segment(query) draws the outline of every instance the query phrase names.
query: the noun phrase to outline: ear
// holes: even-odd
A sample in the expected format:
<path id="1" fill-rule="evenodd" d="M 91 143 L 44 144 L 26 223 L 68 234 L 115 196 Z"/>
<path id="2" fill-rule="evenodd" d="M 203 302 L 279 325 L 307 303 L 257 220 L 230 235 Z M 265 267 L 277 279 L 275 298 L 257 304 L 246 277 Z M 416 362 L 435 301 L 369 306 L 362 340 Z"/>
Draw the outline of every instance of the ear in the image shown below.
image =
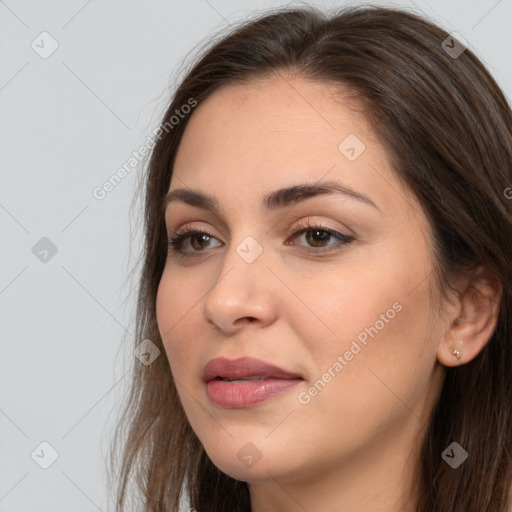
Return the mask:
<path id="1" fill-rule="evenodd" d="M 443 365 L 451 367 L 466 364 L 477 356 L 491 338 L 496 328 L 502 293 L 502 286 L 498 279 L 485 267 L 481 265 L 473 271 L 474 278 L 467 276 L 461 277 L 456 285 L 459 294 L 449 321 L 449 326 L 438 347 L 437 358 Z"/>

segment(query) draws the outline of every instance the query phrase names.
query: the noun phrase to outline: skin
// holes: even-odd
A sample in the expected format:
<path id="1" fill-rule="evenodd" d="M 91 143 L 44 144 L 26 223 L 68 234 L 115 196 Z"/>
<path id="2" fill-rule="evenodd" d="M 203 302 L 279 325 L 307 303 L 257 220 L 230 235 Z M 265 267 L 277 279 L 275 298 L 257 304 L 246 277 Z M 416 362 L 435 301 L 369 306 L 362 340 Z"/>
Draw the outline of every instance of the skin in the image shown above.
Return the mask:
<path id="1" fill-rule="evenodd" d="M 443 318 L 434 316 L 430 306 L 428 284 L 433 278 L 432 231 L 418 201 L 395 180 L 388 157 L 360 110 L 344 99 L 343 91 L 324 84 L 290 76 L 265 78 L 243 85 L 225 85 L 196 108 L 189 121 L 177 154 L 169 190 L 188 187 L 215 196 L 221 205 L 219 215 L 177 201 L 168 205 L 165 223 L 170 234 L 187 224 L 208 231 L 210 239 L 185 239 L 183 247 L 190 255 L 181 257 L 170 251 L 157 295 L 157 323 L 185 413 L 213 463 L 231 477 L 248 482 L 253 512 L 412 511 L 412 473 L 427 420 L 441 388 L 445 367 L 469 362 L 484 347 L 496 325 L 498 288 L 488 285 L 488 303 L 477 301 L 463 278 L 456 282 L 460 293 L 451 304 L 445 304 Z M 304 377 L 294 389 L 246 409 L 223 409 L 210 402 L 201 376 L 206 363 L 218 355 L 230 358 L 249 356 L 262 359 Z M 333 179 L 369 197 L 379 209 L 340 194 L 320 195 L 273 212 L 264 211 L 260 200 L 267 193 L 286 186 Z M 371 326 L 396 303 L 402 307 L 356 355 L 306 405 L 298 400 L 350 348 L 357 335 Z M 338 240 L 331 236 L 317 243 L 308 233 L 292 235 L 300 222 L 310 222 L 355 238 L 354 242 L 315 256 L 315 247 L 336 246 Z M 356 134 L 367 148 L 352 162 L 337 147 L 350 134 Z M 262 247 L 263 253 L 249 264 L 235 250 L 250 235 Z M 236 454 L 249 442 L 260 459 L 249 468 Z M 463 351 L 460 362 L 449 352 L 454 345 Z"/>

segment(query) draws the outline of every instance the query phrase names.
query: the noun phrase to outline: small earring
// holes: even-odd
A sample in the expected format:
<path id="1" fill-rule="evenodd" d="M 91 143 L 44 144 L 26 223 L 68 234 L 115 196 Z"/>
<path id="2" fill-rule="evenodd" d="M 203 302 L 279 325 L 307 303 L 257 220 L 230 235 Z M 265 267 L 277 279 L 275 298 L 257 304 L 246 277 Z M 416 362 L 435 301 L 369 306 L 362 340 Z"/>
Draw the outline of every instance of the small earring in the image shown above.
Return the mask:
<path id="1" fill-rule="evenodd" d="M 454 347 L 453 349 L 452 347 L 452 352 L 455 357 L 459 360 L 461 359 L 461 351 L 458 349 Z"/>

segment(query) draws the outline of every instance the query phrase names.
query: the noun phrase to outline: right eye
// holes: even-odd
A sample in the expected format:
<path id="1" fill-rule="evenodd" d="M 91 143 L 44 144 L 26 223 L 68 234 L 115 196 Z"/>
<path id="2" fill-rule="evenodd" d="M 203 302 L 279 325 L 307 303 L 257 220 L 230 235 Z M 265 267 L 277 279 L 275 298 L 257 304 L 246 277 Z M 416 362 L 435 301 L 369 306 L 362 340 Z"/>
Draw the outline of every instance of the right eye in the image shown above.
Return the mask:
<path id="1" fill-rule="evenodd" d="M 173 232 L 168 238 L 168 248 L 180 256 L 189 255 L 189 251 L 183 249 L 183 247 L 185 240 L 190 238 L 191 243 L 194 248 L 191 252 L 204 252 L 201 250 L 208 247 L 203 246 L 215 237 L 205 230 L 199 228 L 190 229 L 186 226 L 178 232 Z M 192 243 L 195 241 L 199 243 L 196 244 Z"/>

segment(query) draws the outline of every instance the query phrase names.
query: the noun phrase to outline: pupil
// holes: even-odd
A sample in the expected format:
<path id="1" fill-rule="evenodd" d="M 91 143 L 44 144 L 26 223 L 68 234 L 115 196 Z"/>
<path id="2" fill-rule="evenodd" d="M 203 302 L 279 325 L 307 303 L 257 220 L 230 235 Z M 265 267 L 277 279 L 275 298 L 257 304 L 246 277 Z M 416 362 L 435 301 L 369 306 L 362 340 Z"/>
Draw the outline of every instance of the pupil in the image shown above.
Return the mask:
<path id="1" fill-rule="evenodd" d="M 203 248 L 201 244 L 201 242 L 199 242 L 199 246 L 195 246 L 198 245 L 194 243 L 194 240 L 202 238 L 205 239 L 203 238 L 209 239 L 209 236 L 205 234 L 198 234 L 192 237 L 191 236 L 192 245 L 193 245 L 195 249 L 201 249 Z M 208 241 L 207 239 L 206 242 Z"/>
<path id="2" fill-rule="evenodd" d="M 326 241 L 326 239 L 331 235 L 325 231 L 321 230 L 314 230 L 314 231 L 309 232 L 313 234 L 313 238 L 315 242 L 319 242 Z M 322 233 L 323 233 L 323 236 L 317 236 Z"/>

